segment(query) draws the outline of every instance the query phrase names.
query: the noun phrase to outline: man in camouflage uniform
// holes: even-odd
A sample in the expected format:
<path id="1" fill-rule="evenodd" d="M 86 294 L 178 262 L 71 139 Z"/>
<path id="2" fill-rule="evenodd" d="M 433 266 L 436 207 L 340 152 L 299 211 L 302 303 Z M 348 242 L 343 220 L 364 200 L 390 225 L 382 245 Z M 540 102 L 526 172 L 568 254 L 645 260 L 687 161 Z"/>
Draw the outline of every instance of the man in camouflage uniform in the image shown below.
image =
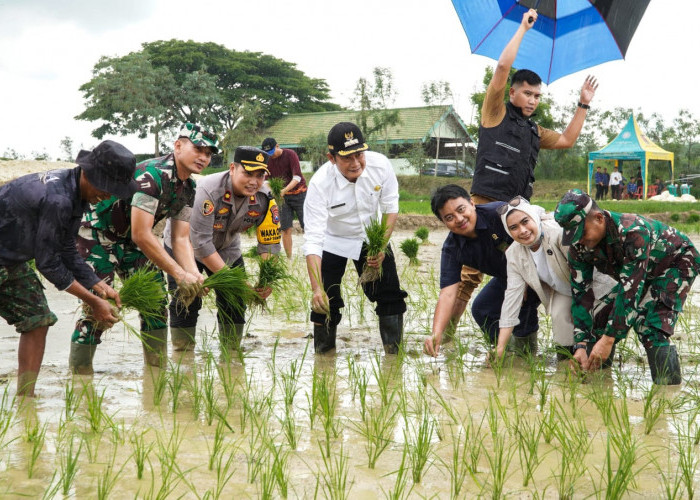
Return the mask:
<path id="1" fill-rule="evenodd" d="M 190 223 L 190 237 L 199 270 L 212 274 L 227 266 L 244 267 L 239 234 L 253 226 L 257 226 L 258 253 L 263 258 L 280 252 L 280 233 L 278 208 L 268 187 L 263 185 L 267 169 L 268 155 L 258 148 L 246 146 L 237 147 L 229 170 L 207 176 L 198 182 Z M 239 348 L 245 321 L 244 316 L 245 306 L 242 302 L 235 304 L 229 302 L 221 295 L 217 294 L 218 324 L 221 347 L 226 350 Z M 183 309 L 172 299 L 170 306 L 170 322 L 172 341 L 175 350 L 189 350 L 194 347 L 197 318 L 202 302 L 198 297 L 187 309 Z M 168 221 L 164 235 L 166 243 L 170 240 L 171 225 Z M 269 290 L 257 290 L 262 298 L 267 298 Z M 171 290 L 177 285 L 169 275 L 168 279 Z"/>
<path id="2" fill-rule="evenodd" d="M 573 296 L 572 310 L 575 346 L 574 358 L 584 370 L 594 370 L 608 358 L 614 344 L 626 337 L 629 328 L 633 327 L 646 351 L 653 381 L 661 385 L 676 385 L 681 383 L 680 367 L 676 348 L 669 339 L 692 284 L 700 269 L 700 256 L 686 235 L 657 221 L 633 214 L 602 211 L 589 196 L 577 188 L 565 194 L 555 210 L 555 219 L 564 229 L 562 244 L 571 244 L 568 256 Z M 601 314 L 597 310 L 593 321 L 593 293 L 590 286 L 594 268 L 615 278 L 618 283 L 609 294 L 601 299 L 601 305 L 609 314 Z M 595 343 L 588 356 L 587 349 L 589 343 Z"/>
<path id="3" fill-rule="evenodd" d="M 0 187 L 0 315 L 21 334 L 18 352 L 18 393 L 32 397 L 43 357 L 48 329 L 58 320 L 49 309 L 42 285 L 29 263 L 33 259 L 37 270 L 60 290 L 64 290 L 82 300 L 89 306 L 95 319 L 111 325 L 117 320 L 107 299 L 113 299 L 120 306 L 119 295 L 108 285 L 99 279 L 77 252 L 75 240 L 83 213 L 89 209 L 89 204 L 111 196 L 128 197 L 137 189 L 133 176 L 136 162 L 133 154 L 121 145 L 111 141 L 104 141 L 91 152 L 81 150 L 76 160 L 78 167 L 26 175 Z"/>
<path id="4" fill-rule="evenodd" d="M 189 239 L 189 220 L 195 192 L 195 182 L 191 178 L 192 174 L 199 173 L 210 164 L 212 154 L 218 152 L 217 137 L 188 122 L 180 132 L 172 154 L 138 163 L 134 177 L 139 185 L 136 193 L 128 200 L 109 199 L 93 206 L 83 219 L 77 241 L 79 252 L 93 268 L 98 276 L 111 284 L 116 273 L 123 279 L 129 277 L 135 270 L 152 264 L 174 278 L 177 283 L 202 283 L 203 277 L 197 269 Z M 93 374 L 92 361 L 96 347 L 101 341 L 102 331 L 91 318 L 83 316 L 78 321 L 72 336 L 69 362 L 73 373 Z M 162 316 L 159 320 L 141 320 L 141 326 L 145 361 L 152 366 L 161 366 L 164 362 L 167 344 L 166 303 L 163 303 Z M 169 243 L 173 250 L 172 258 L 151 230 L 164 217 L 172 220 L 172 239 Z"/>

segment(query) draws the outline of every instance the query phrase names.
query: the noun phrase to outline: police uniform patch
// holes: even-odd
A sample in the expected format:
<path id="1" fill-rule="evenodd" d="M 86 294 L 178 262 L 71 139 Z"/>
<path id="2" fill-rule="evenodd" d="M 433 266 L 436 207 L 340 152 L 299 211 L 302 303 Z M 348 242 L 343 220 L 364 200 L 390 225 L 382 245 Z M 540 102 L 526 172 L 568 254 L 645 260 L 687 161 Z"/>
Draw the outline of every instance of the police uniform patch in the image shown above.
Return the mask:
<path id="1" fill-rule="evenodd" d="M 231 197 L 232 196 L 230 191 L 226 191 L 223 198 L 226 201 L 230 201 Z"/>
<path id="2" fill-rule="evenodd" d="M 255 195 L 251 195 L 249 201 L 252 202 L 256 202 L 256 197 Z"/>
<path id="3" fill-rule="evenodd" d="M 204 216 L 208 216 L 212 214 L 214 210 L 214 205 L 212 201 L 207 199 L 202 204 L 202 206 L 201 211 Z"/>
<path id="4" fill-rule="evenodd" d="M 247 213 L 248 216 L 253 217 L 258 217 L 260 214 L 260 212 L 253 210 L 249 210 Z"/>
<path id="5" fill-rule="evenodd" d="M 273 205 L 270 209 L 272 216 L 272 220 L 274 224 L 279 224 L 279 211 L 277 205 Z"/>
<path id="6" fill-rule="evenodd" d="M 219 209 L 217 213 L 220 214 L 226 214 L 230 211 L 228 207 L 221 207 L 223 208 Z"/>
<path id="7" fill-rule="evenodd" d="M 223 224 L 221 223 L 214 223 L 213 228 L 214 230 L 218 230 L 223 229 Z"/>

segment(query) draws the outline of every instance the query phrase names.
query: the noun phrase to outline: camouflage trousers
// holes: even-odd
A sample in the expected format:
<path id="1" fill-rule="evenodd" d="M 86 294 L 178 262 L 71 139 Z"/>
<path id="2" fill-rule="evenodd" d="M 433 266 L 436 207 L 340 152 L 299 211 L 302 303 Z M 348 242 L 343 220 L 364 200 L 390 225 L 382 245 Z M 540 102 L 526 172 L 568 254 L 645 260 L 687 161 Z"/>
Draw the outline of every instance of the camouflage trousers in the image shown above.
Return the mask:
<path id="1" fill-rule="evenodd" d="M 92 230 L 93 239 L 84 238 L 82 229 L 77 239 L 77 246 L 80 253 L 93 269 L 97 276 L 111 286 L 113 285 L 115 274 L 122 280 L 128 279 L 136 270 L 152 265 L 147 257 L 130 240 L 110 241 L 99 232 Z M 95 345 L 101 343 L 101 336 L 104 331 L 96 326 L 94 319 L 89 317 L 83 312 L 72 335 L 72 342 L 83 344 Z M 146 320 L 140 316 L 141 326 L 141 331 L 146 332 L 167 328 L 167 300 L 162 303 L 162 314 L 160 318 Z M 163 289 L 165 289 L 165 280 L 161 271 L 158 275 Z"/>
<path id="2" fill-rule="evenodd" d="M 637 308 L 628 312 L 632 327 L 635 331 L 639 340 L 645 348 L 668 345 L 672 342 L 668 339 L 673 335 L 675 325 L 695 278 L 695 273 L 683 272 L 677 268 L 670 268 L 660 277 L 648 279 L 645 284 L 644 292 Z M 613 310 L 614 305 L 617 294 L 613 291 L 602 297 L 594 311 L 594 328 L 593 335 L 599 339 L 604 333 Z M 618 332 L 615 343 L 626 337 L 627 332 Z"/>
<path id="3" fill-rule="evenodd" d="M 53 326 L 57 321 L 57 317 L 50 310 L 44 292 L 44 287 L 36 273 L 27 262 L 15 265 L 7 266 L 0 266 L 0 314 L 10 325 L 14 325 L 18 334 L 29 332 L 43 326 Z"/>

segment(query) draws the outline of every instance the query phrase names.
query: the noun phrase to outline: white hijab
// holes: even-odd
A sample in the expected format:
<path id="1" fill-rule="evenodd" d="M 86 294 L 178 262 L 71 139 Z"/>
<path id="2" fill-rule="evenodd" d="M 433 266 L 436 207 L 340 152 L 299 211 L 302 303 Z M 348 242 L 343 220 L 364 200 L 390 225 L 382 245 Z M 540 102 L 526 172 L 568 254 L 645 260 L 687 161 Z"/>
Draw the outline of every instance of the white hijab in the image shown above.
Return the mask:
<path id="1" fill-rule="evenodd" d="M 544 208 L 537 205 L 533 205 L 522 199 L 521 198 L 519 205 L 515 206 L 507 205 L 508 209 L 501 217 L 502 224 L 510 236 L 510 232 L 506 221 L 509 214 L 513 211 L 520 211 L 526 214 L 534 221 L 537 228 L 537 233 L 533 244 L 527 247 L 538 245 L 543 237 L 542 233 L 541 220 L 552 219 L 551 215 L 547 214 Z"/>

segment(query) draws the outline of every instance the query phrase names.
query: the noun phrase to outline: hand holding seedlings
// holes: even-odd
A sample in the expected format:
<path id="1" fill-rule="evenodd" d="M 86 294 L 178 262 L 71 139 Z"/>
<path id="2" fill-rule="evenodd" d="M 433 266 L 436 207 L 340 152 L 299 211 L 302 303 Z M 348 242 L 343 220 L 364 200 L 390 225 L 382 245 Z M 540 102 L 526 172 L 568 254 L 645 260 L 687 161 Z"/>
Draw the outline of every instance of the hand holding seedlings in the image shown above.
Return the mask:
<path id="1" fill-rule="evenodd" d="M 380 268 L 383 261 L 384 261 L 385 255 L 384 251 L 380 251 L 377 255 L 372 256 L 368 256 L 366 260 L 367 264 L 367 266 L 378 269 Z"/>
<path id="2" fill-rule="evenodd" d="M 114 301 L 118 309 L 122 307 L 121 300 L 119 295 L 113 288 L 103 281 L 100 281 L 92 287 L 93 292 L 101 298 L 107 300 L 105 299 L 110 299 Z"/>
<path id="3" fill-rule="evenodd" d="M 609 358 L 613 347 L 615 338 L 604 334 L 594 345 L 588 358 L 588 363 L 587 370 L 592 371 L 596 370 L 601 367 L 604 362 Z M 577 351 L 581 351 L 584 349 L 580 349 Z"/>
<path id="4" fill-rule="evenodd" d="M 429 355 L 435 357 L 439 356 L 438 355 L 441 342 L 442 333 L 436 333 L 430 336 L 425 339 L 424 346 L 424 352 Z"/>
<path id="5" fill-rule="evenodd" d="M 324 290 L 320 286 L 313 291 L 313 295 L 311 301 L 311 309 L 315 312 L 321 314 L 321 313 L 328 314 L 330 313 L 330 309 L 328 297 Z"/>
<path id="6" fill-rule="evenodd" d="M 268 286 L 269 287 L 260 287 L 254 288 L 255 293 L 257 294 L 260 299 L 261 300 L 265 300 L 269 297 L 272 292 L 272 288 Z"/>

